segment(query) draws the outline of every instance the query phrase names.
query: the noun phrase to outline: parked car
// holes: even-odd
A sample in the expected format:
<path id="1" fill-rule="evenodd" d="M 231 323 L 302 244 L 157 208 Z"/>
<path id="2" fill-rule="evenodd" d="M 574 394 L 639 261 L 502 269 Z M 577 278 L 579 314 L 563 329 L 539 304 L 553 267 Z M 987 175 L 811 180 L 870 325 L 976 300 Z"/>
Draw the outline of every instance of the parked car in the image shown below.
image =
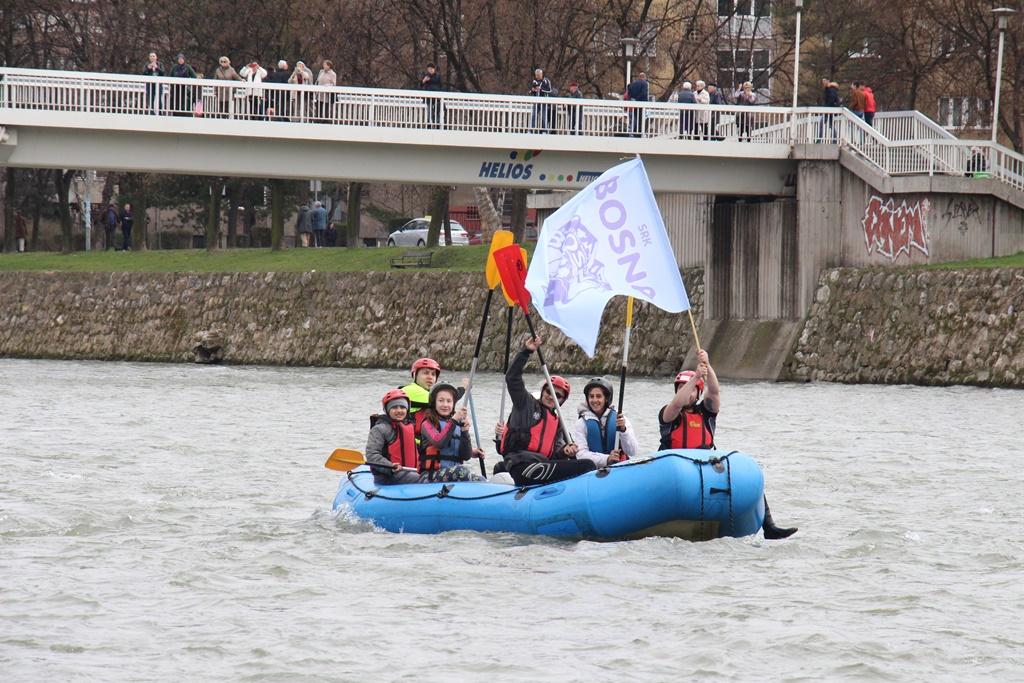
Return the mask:
<path id="1" fill-rule="evenodd" d="M 387 241 L 387 246 L 417 246 L 422 247 L 426 245 L 430 221 L 429 217 L 414 218 L 390 234 Z M 450 220 L 451 228 L 452 246 L 464 246 L 469 244 L 469 235 L 462 225 L 454 220 Z M 446 246 L 443 225 L 439 238 L 439 246 Z"/>

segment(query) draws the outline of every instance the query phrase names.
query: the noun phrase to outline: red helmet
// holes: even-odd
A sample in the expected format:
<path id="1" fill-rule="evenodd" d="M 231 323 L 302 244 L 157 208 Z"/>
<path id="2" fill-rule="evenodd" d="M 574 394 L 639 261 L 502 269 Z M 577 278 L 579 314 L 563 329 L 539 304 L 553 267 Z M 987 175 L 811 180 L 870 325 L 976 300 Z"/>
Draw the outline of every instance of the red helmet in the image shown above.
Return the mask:
<path id="1" fill-rule="evenodd" d="M 386 413 L 387 411 L 387 404 L 394 400 L 399 399 L 404 400 L 408 409 L 409 405 L 409 399 L 405 392 L 398 388 L 387 391 L 381 399 L 381 403 Z"/>
<path id="2" fill-rule="evenodd" d="M 686 370 L 679 373 L 675 376 L 675 388 L 678 389 L 680 384 L 684 384 L 696 376 L 696 372 L 692 370 Z M 699 392 L 703 391 L 705 385 L 703 379 L 699 379 L 696 384 L 698 391 Z"/>
<path id="3" fill-rule="evenodd" d="M 418 370 L 426 368 L 435 370 L 438 376 L 440 375 L 441 369 L 440 365 L 434 360 L 430 358 L 419 358 L 411 365 L 411 376 L 415 379 Z"/>
<path id="4" fill-rule="evenodd" d="M 553 375 L 550 377 L 551 383 L 555 389 L 564 392 L 566 399 L 571 392 L 571 387 L 568 381 L 560 376 Z"/>

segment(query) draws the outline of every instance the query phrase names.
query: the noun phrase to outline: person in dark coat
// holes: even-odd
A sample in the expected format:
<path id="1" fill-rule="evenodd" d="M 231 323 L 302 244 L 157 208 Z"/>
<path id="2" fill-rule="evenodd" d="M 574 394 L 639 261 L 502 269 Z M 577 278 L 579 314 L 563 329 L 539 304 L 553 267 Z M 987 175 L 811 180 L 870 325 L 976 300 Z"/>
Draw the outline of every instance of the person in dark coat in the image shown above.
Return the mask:
<path id="1" fill-rule="evenodd" d="M 575 460 L 578 446 L 564 439 L 563 429 L 559 428 L 555 405 L 564 403 L 568 397 L 569 388 L 565 380 L 552 375 L 551 380 L 555 387 L 555 396 L 546 384 L 541 388 L 540 399 L 534 398 L 526 388 L 522 375 L 529 358 L 541 344 L 541 338 L 533 337 L 526 339 L 522 348 L 510 365 L 505 379 L 513 405 L 507 423 L 499 423 L 498 432 L 504 469 L 510 474 L 517 485 L 548 483 L 574 477 L 597 468 L 593 460 Z"/>
<path id="2" fill-rule="evenodd" d="M 582 121 L 581 112 L 581 107 L 575 104 L 567 104 L 568 114 L 568 127 L 570 135 L 580 135 L 580 125 Z M 583 99 L 583 94 L 579 89 L 577 81 L 571 81 L 564 97 L 575 99 Z"/>
<path id="3" fill-rule="evenodd" d="M 122 251 L 129 251 L 131 248 L 131 239 L 134 217 L 130 202 L 126 203 L 120 213 L 120 218 L 122 233 Z"/>
<path id="4" fill-rule="evenodd" d="M 289 93 L 282 89 L 267 89 L 266 96 L 266 105 L 268 110 L 273 109 L 273 121 L 288 121 L 290 103 Z M 290 77 L 288 61 L 280 60 L 277 64 L 277 68 L 264 79 L 266 83 L 287 84 Z M 270 111 L 268 111 L 268 117 L 270 117 Z"/>
<path id="5" fill-rule="evenodd" d="M 105 250 L 115 250 L 114 237 L 119 219 L 118 213 L 115 203 L 110 203 L 103 215 L 103 226 L 105 234 L 105 241 L 104 246 Z"/>
<path id="6" fill-rule="evenodd" d="M 840 108 L 842 104 L 837 82 L 826 79 L 822 79 L 823 90 L 821 106 L 826 107 Z M 835 142 L 834 118 L 834 114 L 826 114 L 822 116 L 821 123 L 819 127 L 819 142 Z M 825 133 L 827 127 L 829 134 L 827 139 Z"/>
<path id="7" fill-rule="evenodd" d="M 430 92 L 439 92 L 443 91 L 443 86 L 440 75 L 437 72 L 435 64 L 429 63 L 426 67 L 425 71 L 419 75 L 419 89 Z M 424 98 L 424 102 L 426 109 L 428 127 L 435 128 L 440 126 L 440 114 L 441 100 L 435 97 Z"/>
<path id="8" fill-rule="evenodd" d="M 193 87 L 179 84 L 170 86 L 171 104 L 171 111 L 174 116 L 191 116 L 195 100 Z M 174 78 L 188 78 L 193 79 L 197 78 L 196 72 L 187 62 L 183 53 L 179 53 L 169 75 Z"/>
<path id="9" fill-rule="evenodd" d="M 716 105 L 723 105 L 727 104 L 726 100 L 723 94 L 714 83 L 708 83 L 707 88 L 709 96 L 709 104 L 713 106 Z M 719 133 L 719 126 L 721 114 L 712 110 L 710 122 L 710 139 L 716 141 L 720 141 L 724 140 L 724 136 Z"/>
<path id="10" fill-rule="evenodd" d="M 641 102 L 645 102 L 649 101 L 649 86 L 645 72 L 639 72 L 636 79 L 628 85 L 627 90 L 628 99 L 632 101 Z M 630 129 L 632 137 L 643 137 L 644 109 L 639 107 L 634 107 L 629 109 Z"/>
<path id="11" fill-rule="evenodd" d="M 145 113 L 154 115 L 158 114 L 161 106 L 162 88 L 157 82 L 152 83 L 147 83 L 145 87 Z M 164 69 L 158 60 L 157 54 L 154 52 L 149 53 L 146 65 L 142 73 L 146 76 L 161 77 L 165 75 Z"/>
<path id="12" fill-rule="evenodd" d="M 694 137 L 696 122 L 695 111 L 691 109 L 680 110 L 679 121 L 679 132 L 680 138 Z M 696 104 L 696 99 L 691 82 L 687 81 L 682 84 L 682 88 L 677 95 L 677 102 L 680 104 Z"/>
<path id="13" fill-rule="evenodd" d="M 531 126 L 535 132 L 550 133 L 551 115 L 550 104 L 535 104 L 533 108 Z M 543 70 L 538 68 L 534 72 L 534 78 L 530 81 L 529 96 L 541 98 L 548 98 L 552 96 L 553 88 L 550 80 L 544 76 Z"/>

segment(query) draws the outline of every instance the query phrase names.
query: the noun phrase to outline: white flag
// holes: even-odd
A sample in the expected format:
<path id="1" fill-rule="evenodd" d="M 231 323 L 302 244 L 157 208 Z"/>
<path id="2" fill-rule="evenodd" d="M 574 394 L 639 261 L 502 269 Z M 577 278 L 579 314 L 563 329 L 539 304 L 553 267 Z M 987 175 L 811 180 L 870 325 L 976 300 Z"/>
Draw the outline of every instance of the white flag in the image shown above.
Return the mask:
<path id="1" fill-rule="evenodd" d="M 642 161 L 638 158 L 609 169 L 545 220 L 526 278 L 526 285 L 542 318 L 560 329 L 580 345 L 590 357 L 594 355 L 602 314 L 609 299 L 616 295 L 633 296 L 670 312 L 689 310 L 689 302 L 669 240 Z"/>

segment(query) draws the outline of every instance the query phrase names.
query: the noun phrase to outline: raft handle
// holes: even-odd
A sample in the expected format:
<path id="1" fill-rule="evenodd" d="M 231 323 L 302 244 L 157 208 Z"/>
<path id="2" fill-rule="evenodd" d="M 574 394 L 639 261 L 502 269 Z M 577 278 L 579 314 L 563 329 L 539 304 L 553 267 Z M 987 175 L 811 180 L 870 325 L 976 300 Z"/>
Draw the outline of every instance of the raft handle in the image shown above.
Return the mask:
<path id="1" fill-rule="evenodd" d="M 731 496 L 731 489 L 727 488 L 723 488 L 709 487 L 709 494 L 712 495 L 719 493 L 723 493 Z"/>

